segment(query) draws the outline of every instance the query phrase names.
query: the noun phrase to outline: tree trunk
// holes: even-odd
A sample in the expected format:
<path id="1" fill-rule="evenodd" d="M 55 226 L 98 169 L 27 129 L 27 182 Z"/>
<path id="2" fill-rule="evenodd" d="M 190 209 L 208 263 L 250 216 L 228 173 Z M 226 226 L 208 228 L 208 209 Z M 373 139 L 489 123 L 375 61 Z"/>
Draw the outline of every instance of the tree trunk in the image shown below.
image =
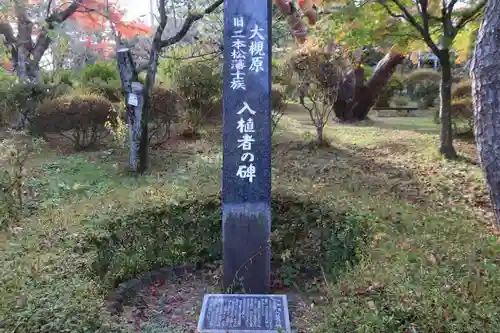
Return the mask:
<path id="1" fill-rule="evenodd" d="M 500 0 L 489 0 L 486 6 L 484 17 L 478 34 L 475 52 L 471 65 L 475 127 L 475 133 L 479 156 L 496 214 L 496 222 L 500 226 L 500 40 L 498 36 L 500 29 Z"/>
<path id="2" fill-rule="evenodd" d="M 317 139 L 319 144 L 322 145 L 324 144 L 324 127 L 320 125 L 316 125 Z"/>
<path id="3" fill-rule="evenodd" d="M 140 163 L 139 172 L 143 173 L 147 170 L 149 162 L 148 158 L 149 154 L 149 137 L 148 130 L 149 112 L 151 108 L 152 96 L 152 91 L 156 80 L 156 76 L 159 60 L 160 47 L 157 44 L 153 43 L 150 53 L 147 74 L 143 96 L 144 100 L 144 108 L 141 123 L 141 137 L 139 153 L 139 161 Z"/>
<path id="4" fill-rule="evenodd" d="M 117 64 L 121 80 L 122 88 L 124 92 L 127 109 L 127 115 L 129 130 L 129 142 L 130 146 L 129 167 L 130 171 L 135 173 L 139 172 L 139 159 L 141 132 L 141 120 L 143 117 L 143 112 L 144 102 L 142 92 L 142 86 L 138 81 L 138 73 L 137 73 L 130 49 L 126 47 L 122 47 L 117 50 Z"/>
<path id="5" fill-rule="evenodd" d="M 38 65 L 32 65 L 27 59 L 26 52 L 21 48 L 17 55 L 17 61 L 15 66 L 17 75 L 20 83 L 27 85 L 35 85 L 40 83 L 40 75 Z M 16 130 L 21 130 L 25 129 L 29 122 L 29 117 L 36 107 L 36 103 L 35 96 L 28 96 L 26 101 L 23 101 L 23 107 L 19 111 L 16 122 L 12 127 Z"/>
<path id="6" fill-rule="evenodd" d="M 450 159 L 456 158 L 457 154 L 454 148 L 453 143 L 452 116 L 452 108 L 451 104 L 452 94 L 451 96 L 452 88 L 452 74 L 451 69 L 450 54 L 448 49 L 441 49 L 439 55 L 439 59 L 442 73 L 440 87 L 440 144 L 439 151 L 445 158 Z"/>
<path id="7" fill-rule="evenodd" d="M 376 102 L 380 94 L 384 91 L 396 68 L 400 64 L 404 61 L 405 57 L 400 54 L 388 53 L 377 65 L 373 75 L 368 82 L 364 83 L 364 71 L 360 66 L 349 73 L 339 89 L 339 93 L 334 107 L 335 115 L 340 122 L 355 122 L 365 120 L 370 110 Z"/>

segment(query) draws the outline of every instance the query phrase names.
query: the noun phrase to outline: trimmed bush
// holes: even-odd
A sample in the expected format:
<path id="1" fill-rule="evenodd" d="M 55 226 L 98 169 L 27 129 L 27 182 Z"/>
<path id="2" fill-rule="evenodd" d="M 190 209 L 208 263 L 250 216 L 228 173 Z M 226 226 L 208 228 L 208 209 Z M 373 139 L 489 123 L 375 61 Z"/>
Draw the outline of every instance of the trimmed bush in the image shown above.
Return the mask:
<path id="1" fill-rule="evenodd" d="M 93 94 L 97 94 L 102 96 L 113 103 L 117 103 L 124 100 L 124 96 L 120 80 L 115 80 L 106 82 L 96 78 L 86 83 L 84 87 L 83 86 L 83 91 Z"/>
<path id="2" fill-rule="evenodd" d="M 91 147 L 96 145 L 106 132 L 104 124 L 108 121 L 115 124 L 116 114 L 112 104 L 109 100 L 97 95 L 87 94 L 89 95 L 68 95 L 44 102 L 36 110 L 30 122 L 30 129 L 33 134 L 44 137 L 48 134 L 58 134 L 69 139 L 73 142 L 75 149 L 79 150 Z"/>
<path id="3" fill-rule="evenodd" d="M 418 69 L 414 70 L 406 75 L 405 82 L 406 84 L 410 85 L 414 85 L 422 82 L 429 81 L 439 84 L 441 77 L 440 73 L 437 71 L 432 69 L 422 68 L 423 69 Z"/>
<path id="4" fill-rule="evenodd" d="M 273 59 L 272 64 L 272 83 L 274 84 L 278 84 L 286 86 L 290 84 L 291 83 L 292 73 L 293 73 L 290 69 L 287 63 L 280 63 Z"/>
<path id="5" fill-rule="evenodd" d="M 397 92 L 402 90 L 404 86 L 400 75 L 394 74 L 391 78 L 384 92 L 380 94 L 379 98 L 375 104 L 376 107 L 389 107 L 390 105 L 390 101 L 392 98 L 396 93 Z"/>
<path id="6" fill-rule="evenodd" d="M 179 120 L 179 116 L 184 108 L 184 102 L 178 93 L 173 90 L 160 87 L 156 87 L 153 89 L 150 113 L 150 142 L 154 145 L 158 145 L 163 143 L 171 136 L 171 124 Z"/>
<path id="7" fill-rule="evenodd" d="M 436 98 L 439 96 L 439 86 L 441 78 L 440 73 L 432 69 L 418 69 L 411 72 L 407 75 L 404 82 L 406 85 L 411 99 L 417 101 L 420 108 L 425 109 L 434 106 Z"/>
<path id="8" fill-rule="evenodd" d="M 88 65 L 83 69 L 81 76 L 81 82 L 84 90 L 95 94 L 99 94 L 114 103 L 122 101 L 124 99 L 119 73 L 114 63 L 101 62 Z"/>
<path id="9" fill-rule="evenodd" d="M 465 98 L 457 99 L 452 101 L 452 108 L 453 126 L 455 134 L 460 134 L 471 133 L 474 125 L 473 114 L 474 113 L 473 108 L 472 97 L 463 97 Z"/>
<path id="10" fill-rule="evenodd" d="M 96 78 L 101 80 L 107 82 L 120 79 L 118 70 L 117 69 L 116 64 L 109 62 L 99 62 L 94 64 L 90 64 L 84 67 L 82 71 L 82 83 L 90 82 Z"/>
<path id="11" fill-rule="evenodd" d="M 406 96 L 401 95 L 397 95 L 392 98 L 392 102 L 395 106 L 400 107 L 407 106 L 409 103 L 409 98 Z"/>
<path id="12" fill-rule="evenodd" d="M 206 107 L 210 105 L 222 95 L 222 79 L 219 65 L 213 62 L 204 61 L 200 62 L 191 61 L 185 63 L 178 68 L 174 75 L 174 86 L 186 102 L 188 107 L 190 108 L 199 110 L 203 112 Z"/>
<path id="13" fill-rule="evenodd" d="M 206 120 L 209 114 L 215 112 L 217 107 L 217 102 L 222 94 L 222 79 L 219 64 L 213 61 L 190 61 L 181 65 L 175 73 L 173 82 L 176 89 L 186 103 L 186 109 L 180 116 L 181 123 L 184 128 L 182 135 L 186 137 L 198 137 L 200 128 Z"/>
<path id="14" fill-rule="evenodd" d="M 460 99 L 473 96 L 472 95 L 472 85 L 471 81 L 467 80 L 466 81 L 462 81 L 460 82 L 453 88 L 452 93 L 452 99 Z"/>

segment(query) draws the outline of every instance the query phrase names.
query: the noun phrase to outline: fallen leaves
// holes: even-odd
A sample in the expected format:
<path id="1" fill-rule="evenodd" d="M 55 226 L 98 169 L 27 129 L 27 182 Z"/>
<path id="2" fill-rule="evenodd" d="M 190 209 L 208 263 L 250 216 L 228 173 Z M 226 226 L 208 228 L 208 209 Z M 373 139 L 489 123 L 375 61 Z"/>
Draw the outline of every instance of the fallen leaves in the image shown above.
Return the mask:
<path id="1" fill-rule="evenodd" d="M 397 244 L 397 245 L 402 248 L 407 249 L 411 247 L 410 243 L 408 241 L 404 241 Z"/>

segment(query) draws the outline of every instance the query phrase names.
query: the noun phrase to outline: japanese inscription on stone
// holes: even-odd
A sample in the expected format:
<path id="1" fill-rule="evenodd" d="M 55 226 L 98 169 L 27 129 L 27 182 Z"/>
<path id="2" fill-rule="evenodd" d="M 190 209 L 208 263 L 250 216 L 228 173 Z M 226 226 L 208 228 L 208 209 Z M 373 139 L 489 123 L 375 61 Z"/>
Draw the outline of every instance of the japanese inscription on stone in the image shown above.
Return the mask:
<path id="1" fill-rule="evenodd" d="M 231 79 L 230 86 L 233 91 L 238 90 L 246 91 L 247 87 L 246 83 L 247 67 L 251 74 L 265 72 L 265 58 L 266 52 L 265 38 L 263 34 L 264 29 L 260 27 L 256 22 L 249 32 L 249 36 L 245 34 L 246 27 L 244 18 L 236 15 L 233 19 L 233 30 L 231 48 Z M 236 176 L 240 179 L 253 183 L 254 178 L 257 177 L 257 170 L 254 162 L 256 158 L 255 154 L 252 150 L 252 144 L 256 142 L 255 135 L 255 126 L 260 124 L 255 124 L 255 120 L 253 117 L 257 112 L 244 100 L 239 110 L 235 113 L 240 116 L 237 124 L 237 128 L 241 136 L 238 140 L 238 148 L 242 150 L 240 159 L 242 163 L 237 167 Z M 247 57 L 248 53 L 250 56 L 250 61 L 248 64 Z"/>
<path id="2" fill-rule="evenodd" d="M 245 26 L 244 22 L 244 18 L 240 16 L 233 17 L 233 34 L 231 37 L 232 41 L 231 46 L 231 77 L 232 75 L 231 84 L 231 90 L 246 90 L 245 74 L 246 63 L 246 59 L 247 45 L 244 33 Z"/>
<path id="3" fill-rule="evenodd" d="M 210 333 L 227 332 L 290 332 L 290 325 L 286 295 L 276 295 L 216 294 L 209 294 L 204 297 L 202 310 L 198 326 L 199 332 L 212 332 Z"/>

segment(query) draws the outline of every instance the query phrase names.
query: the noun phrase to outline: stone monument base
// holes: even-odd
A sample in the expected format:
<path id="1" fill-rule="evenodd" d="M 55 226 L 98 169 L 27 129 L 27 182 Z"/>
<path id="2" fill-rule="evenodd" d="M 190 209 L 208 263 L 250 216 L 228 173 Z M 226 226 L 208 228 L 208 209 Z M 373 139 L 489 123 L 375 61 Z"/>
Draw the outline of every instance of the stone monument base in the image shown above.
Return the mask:
<path id="1" fill-rule="evenodd" d="M 198 332 L 216 333 L 291 333 L 290 316 L 289 318 L 287 295 L 265 295 L 243 294 L 206 294 L 203 299 L 203 303 L 198 325 Z"/>

